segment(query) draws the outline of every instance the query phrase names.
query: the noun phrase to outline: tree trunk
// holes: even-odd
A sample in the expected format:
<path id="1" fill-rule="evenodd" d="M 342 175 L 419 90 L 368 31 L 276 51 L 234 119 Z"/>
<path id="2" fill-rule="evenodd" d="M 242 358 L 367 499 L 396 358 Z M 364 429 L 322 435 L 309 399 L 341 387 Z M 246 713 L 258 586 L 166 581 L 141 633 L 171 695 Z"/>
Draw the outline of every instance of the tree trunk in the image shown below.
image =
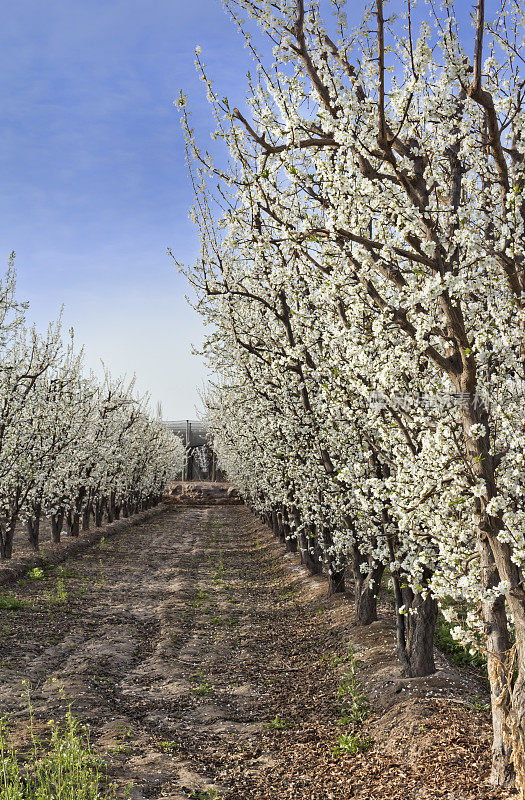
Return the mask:
<path id="1" fill-rule="evenodd" d="M 283 503 L 282 510 L 282 519 L 281 523 L 283 528 L 285 547 L 288 552 L 297 553 L 297 540 L 291 529 L 289 512 L 287 508 Z"/>
<path id="2" fill-rule="evenodd" d="M 306 534 L 304 530 L 299 535 L 299 539 L 298 543 L 301 557 L 301 563 L 305 565 L 311 574 L 318 574 L 320 570 L 319 562 L 316 562 L 314 557 L 310 549 L 310 545 L 311 539 Z"/>
<path id="3" fill-rule="evenodd" d="M 0 544 L 0 558 L 3 560 L 11 559 L 12 556 L 14 536 L 18 515 L 7 519 L 6 523 L 2 526 L 3 528 Z"/>
<path id="4" fill-rule="evenodd" d="M 30 519 L 26 520 L 26 528 L 29 542 L 32 548 L 35 552 L 39 552 L 39 544 L 40 522 L 40 512 L 35 511 L 35 515 Z"/>
<path id="5" fill-rule="evenodd" d="M 90 524 L 92 509 L 92 505 L 90 501 L 84 509 L 82 513 L 82 531 L 90 531 Z"/>
<path id="6" fill-rule="evenodd" d="M 308 532 L 305 536 L 306 549 L 305 558 L 305 563 L 309 571 L 314 575 L 322 574 L 323 567 L 320 548 L 314 524 L 313 525 L 308 526 Z"/>
<path id="7" fill-rule="evenodd" d="M 95 527 L 99 528 L 103 525 L 103 520 L 105 504 L 105 500 L 97 500 L 94 504 Z"/>
<path id="8" fill-rule="evenodd" d="M 115 502 L 115 493 L 111 490 L 107 502 L 107 510 L 108 522 L 111 523 L 117 519 L 117 512 Z"/>
<path id="9" fill-rule="evenodd" d="M 55 514 L 51 515 L 51 525 L 52 541 L 56 544 L 60 543 L 64 519 L 64 512 L 62 511 Z"/>
<path id="10" fill-rule="evenodd" d="M 510 641 L 504 595 L 482 603 L 482 613 L 485 629 L 487 652 L 487 663 L 490 686 L 493 730 L 491 784 L 511 788 L 515 782 L 515 774 L 510 743 L 505 734 L 505 722 L 509 711 L 508 702 L 501 702 L 501 698 L 510 699 L 506 690 L 508 680 L 506 659 L 510 649 Z M 500 580 L 491 550 L 486 539 L 480 537 L 478 543 L 483 585 L 486 590 L 499 584 Z"/>
<path id="11" fill-rule="evenodd" d="M 355 606 L 355 615 L 354 620 L 356 625 L 362 626 L 371 624 L 378 620 L 377 607 L 377 603 L 383 574 L 386 565 L 380 563 L 374 566 L 369 566 L 368 573 L 360 572 L 360 577 L 358 582 L 356 579 Z"/>
<path id="12" fill-rule="evenodd" d="M 347 520 L 350 529 L 354 534 L 354 542 L 352 546 L 352 567 L 355 585 L 355 614 L 354 621 L 357 626 L 368 625 L 377 621 L 377 601 L 380 589 L 381 581 L 385 567 L 385 564 L 374 564 L 370 557 L 362 553 L 352 520 Z"/>
<path id="13" fill-rule="evenodd" d="M 346 591 L 345 578 L 345 567 L 336 567 L 330 564 L 331 560 L 329 558 L 328 581 L 328 596 L 339 593 L 343 593 Z"/>
<path id="14" fill-rule="evenodd" d="M 425 597 L 419 593 L 414 593 L 409 589 L 403 589 L 403 594 L 406 610 L 412 612 L 404 614 L 406 630 L 406 650 L 408 662 L 410 666 L 410 677 L 422 677 L 432 674 L 436 671 L 434 655 L 434 643 L 435 629 L 438 613 L 438 606 L 436 600 L 427 592 Z M 425 570 L 423 578 L 424 586 L 428 585 L 431 573 Z"/>
<path id="15" fill-rule="evenodd" d="M 80 532 L 80 514 L 76 511 L 69 510 L 67 514 L 67 524 L 68 534 L 73 537 L 78 537 Z"/>

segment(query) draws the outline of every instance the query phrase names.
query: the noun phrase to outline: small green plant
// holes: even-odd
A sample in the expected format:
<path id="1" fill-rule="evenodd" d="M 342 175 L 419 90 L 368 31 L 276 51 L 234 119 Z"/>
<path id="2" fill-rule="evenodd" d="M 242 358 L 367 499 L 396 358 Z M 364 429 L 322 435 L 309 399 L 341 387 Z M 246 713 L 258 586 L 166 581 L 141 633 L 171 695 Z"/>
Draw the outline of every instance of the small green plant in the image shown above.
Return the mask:
<path id="1" fill-rule="evenodd" d="M 222 581 L 225 571 L 222 556 L 222 552 L 219 556 L 219 559 L 217 567 L 215 571 L 214 583 L 219 583 Z"/>
<path id="2" fill-rule="evenodd" d="M 337 697 L 341 704 L 341 711 L 344 716 L 349 716 L 354 725 L 361 725 L 365 718 L 368 712 L 368 703 L 361 693 L 360 685 L 353 675 L 347 673 L 337 688 Z"/>
<path id="3" fill-rule="evenodd" d="M 46 597 L 48 601 L 51 605 L 63 605 L 67 602 L 68 594 L 62 577 L 58 577 L 55 589 L 53 591 L 46 593 Z"/>
<path id="4" fill-rule="evenodd" d="M 264 723 L 264 727 L 268 728 L 271 730 L 284 730 L 290 728 L 290 724 L 286 722 L 281 718 L 277 714 L 276 717 L 272 720 L 270 722 Z"/>
<path id="5" fill-rule="evenodd" d="M 65 579 L 73 578 L 77 578 L 77 573 L 73 570 L 71 568 L 60 565 L 58 568 L 57 573 L 58 577 Z"/>
<path id="6" fill-rule="evenodd" d="M 46 578 L 46 574 L 44 570 L 40 567 L 35 567 L 26 573 L 26 577 L 30 580 L 41 580 Z"/>
<path id="7" fill-rule="evenodd" d="M 204 590 L 199 590 L 194 601 L 192 601 L 191 605 L 196 608 L 201 606 L 205 603 L 211 601 L 209 596 Z"/>
<path id="8" fill-rule="evenodd" d="M 94 674 L 93 679 L 97 684 L 101 684 L 114 685 L 114 681 L 115 682 L 113 678 Z"/>
<path id="9" fill-rule="evenodd" d="M 180 745 L 176 742 L 171 740 L 172 741 L 162 741 L 158 743 L 158 747 L 164 751 L 169 751 L 167 752 L 175 751 L 180 749 Z"/>
<path id="10" fill-rule="evenodd" d="M 347 664 L 347 669 L 340 682 L 337 689 L 337 697 L 341 705 L 341 720 L 348 717 L 354 726 L 360 726 L 363 722 L 368 712 L 368 703 L 366 699 L 362 694 L 362 690 L 356 675 L 357 662 L 353 650 L 349 647 L 348 654 L 345 658 L 337 657 L 336 665 L 344 660 Z"/>
<path id="11" fill-rule="evenodd" d="M 354 731 L 349 733 L 340 735 L 333 751 L 333 756 L 337 757 L 347 755 L 356 755 L 361 752 L 365 752 L 370 748 L 373 743 L 373 739 L 370 737 L 361 738 L 357 732 Z"/>
<path id="12" fill-rule="evenodd" d="M 133 753 L 133 747 L 126 743 L 120 743 L 115 745 L 108 748 L 108 752 L 116 754 L 129 754 Z"/>
<path id="13" fill-rule="evenodd" d="M 214 689 L 214 685 L 206 680 L 203 680 L 201 683 L 192 689 L 193 693 L 200 696 L 209 694 L 213 693 Z"/>
<path id="14" fill-rule="evenodd" d="M 218 792 L 214 789 L 208 789 L 206 790 L 193 790 L 189 796 L 190 800 L 219 800 Z"/>
<path id="15" fill-rule="evenodd" d="M 64 724 L 60 725 L 53 720 L 49 721 L 50 738 L 45 743 L 39 740 L 34 732 L 32 707 L 28 696 L 30 719 L 29 727 L 30 749 L 23 757 L 17 753 L 9 741 L 10 732 L 5 717 L 0 723 L 0 800 L 79 800 L 116 800 L 116 786 L 107 782 L 105 762 L 93 751 L 86 729 L 73 716 L 69 708 Z"/>
<path id="16" fill-rule="evenodd" d="M 13 592 L 9 592 L 8 594 L 0 597 L 0 609 L 11 611 L 20 610 L 26 605 L 23 601 L 14 596 Z"/>
<path id="17" fill-rule="evenodd" d="M 214 685 L 206 680 L 203 675 L 202 670 L 199 669 L 196 674 L 192 676 L 192 681 L 199 681 L 198 685 L 192 688 L 191 690 L 194 694 L 199 695 L 204 695 L 212 693 L 214 690 Z"/>
<path id="18" fill-rule="evenodd" d="M 486 713 L 490 711 L 490 703 L 483 699 L 478 697 L 474 697 L 466 704 L 466 708 L 476 713 Z"/>

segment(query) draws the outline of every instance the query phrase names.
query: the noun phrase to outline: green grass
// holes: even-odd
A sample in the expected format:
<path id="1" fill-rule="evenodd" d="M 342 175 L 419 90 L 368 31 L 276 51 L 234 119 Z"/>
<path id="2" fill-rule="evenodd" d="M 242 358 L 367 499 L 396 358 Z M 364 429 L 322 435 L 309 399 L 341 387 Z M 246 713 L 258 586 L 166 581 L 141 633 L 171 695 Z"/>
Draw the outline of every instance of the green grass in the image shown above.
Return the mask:
<path id="1" fill-rule="evenodd" d="M 195 694 L 201 696 L 213 693 L 214 689 L 214 685 L 205 680 L 202 681 L 202 682 L 191 690 Z"/>
<path id="2" fill-rule="evenodd" d="M 264 723 L 264 727 L 268 728 L 271 730 L 283 730 L 287 729 L 291 727 L 290 723 L 285 722 L 285 721 L 277 715 L 273 720 L 269 721 L 271 722 Z"/>
<path id="3" fill-rule="evenodd" d="M 361 738 L 357 732 L 353 731 L 347 734 L 341 734 L 338 738 L 337 742 L 333 750 L 333 756 L 338 757 L 346 755 L 357 755 L 358 753 L 365 752 L 370 748 L 374 740 L 370 737 Z"/>
<path id="4" fill-rule="evenodd" d="M 336 692 L 340 716 L 337 721 L 338 725 L 351 729 L 346 732 L 340 734 L 332 752 L 334 758 L 346 755 L 354 755 L 368 750 L 374 741 L 371 737 L 362 737 L 359 731 L 369 711 L 369 704 L 362 692 L 362 688 L 357 678 L 356 673 L 358 662 L 355 657 L 353 648 L 349 647 L 345 655 L 323 656 L 322 660 L 328 661 L 330 667 L 334 669 L 345 663 L 345 670 L 338 685 Z"/>
<path id="5" fill-rule="evenodd" d="M 63 725 L 49 720 L 50 739 L 45 742 L 40 741 L 34 732 L 32 708 L 29 703 L 30 715 L 30 751 L 22 755 L 9 743 L 10 732 L 5 718 L 0 723 L 0 800 L 111 800 L 116 797 L 114 785 L 107 782 L 105 761 L 94 752 L 85 729 L 69 710 Z"/>
<path id="6" fill-rule="evenodd" d="M 490 702 L 482 698 L 474 697 L 466 704 L 466 708 L 476 713 L 488 713 L 491 709 Z"/>
<path id="7" fill-rule="evenodd" d="M 7 593 L 9 594 L 0 597 L 0 609 L 12 611 L 19 610 L 25 607 L 25 603 L 14 596 L 12 592 Z"/>
<path id="8" fill-rule="evenodd" d="M 156 744 L 162 750 L 167 752 L 171 752 L 176 751 L 180 749 L 180 744 L 172 740 L 168 740 L 164 741 L 161 741 Z"/>
<path id="9" fill-rule="evenodd" d="M 108 748 L 108 752 L 116 754 L 123 754 L 127 755 L 132 754 L 134 749 L 131 745 L 125 743 L 121 743 L 112 746 Z"/>
<path id="10" fill-rule="evenodd" d="M 222 552 L 219 556 L 218 564 L 215 570 L 214 583 L 220 583 L 224 577 L 225 571 L 222 556 Z"/>
<path id="11" fill-rule="evenodd" d="M 192 601 L 191 606 L 194 608 L 201 608 L 205 604 L 209 606 L 209 607 L 213 607 L 217 605 L 217 602 L 212 599 L 208 593 L 202 590 L 199 590 L 196 596 L 195 600 Z"/>
<path id="12" fill-rule="evenodd" d="M 57 570 L 58 577 L 65 579 L 73 578 L 77 578 L 77 573 L 72 569 L 66 566 L 60 565 Z"/>
<path id="13" fill-rule="evenodd" d="M 62 605 L 66 604 L 68 598 L 68 594 L 62 577 L 57 577 L 56 585 L 54 590 L 46 593 L 46 598 L 49 604 L 54 605 Z"/>

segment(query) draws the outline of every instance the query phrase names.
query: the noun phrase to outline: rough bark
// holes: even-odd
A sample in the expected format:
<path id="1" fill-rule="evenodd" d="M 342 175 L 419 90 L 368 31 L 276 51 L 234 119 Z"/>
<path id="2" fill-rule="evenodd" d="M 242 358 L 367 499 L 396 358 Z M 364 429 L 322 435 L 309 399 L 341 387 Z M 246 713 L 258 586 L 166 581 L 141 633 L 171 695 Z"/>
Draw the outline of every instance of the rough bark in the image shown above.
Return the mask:
<path id="1" fill-rule="evenodd" d="M 64 512 L 62 511 L 55 514 L 51 515 L 51 528 L 52 540 L 55 544 L 60 543 L 64 519 Z"/>
<path id="2" fill-rule="evenodd" d="M 35 552 L 39 552 L 39 544 L 40 522 L 41 517 L 39 511 L 35 511 L 34 516 L 26 521 L 26 528 L 29 542 L 32 548 Z"/>
<path id="3" fill-rule="evenodd" d="M 436 671 L 434 655 L 434 643 L 435 629 L 438 613 L 438 604 L 428 591 L 426 594 L 415 593 L 410 589 L 403 589 L 402 594 L 406 610 L 412 612 L 404 614 L 406 635 L 406 654 L 410 670 L 409 677 L 422 677 L 432 674 Z M 427 586 L 431 574 L 425 571 L 422 583 Z"/>
<path id="4" fill-rule="evenodd" d="M 67 515 L 66 520 L 67 529 L 70 536 L 74 537 L 78 537 L 80 532 L 80 514 L 76 511 L 72 511 L 70 510 Z"/>
<path id="5" fill-rule="evenodd" d="M 105 500 L 97 500 L 94 504 L 95 525 L 97 528 L 102 526 L 105 507 Z"/>
<path id="6" fill-rule="evenodd" d="M 509 711 L 506 687 L 508 681 L 507 668 L 507 657 L 510 650 L 510 641 L 504 596 L 500 596 L 482 604 L 482 612 L 486 637 L 488 672 L 490 685 L 493 733 L 491 783 L 497 786 L 512 787 L 515 782 L 515 774 L 510 743 L 505 734 L 505 721 Z M 478 546 L 484 588 L 491 588 L 499 584 L 500 580 L 491 550 L 486 539 L 479 537 Z"/>
<path id="7" fill-rule="evenodd" d="M 337 593 L 343 593 L 346 591 L 345 574 L 345 567 L 338 567 L 334 566 L 329 566 L 328 577 L 328 595 L 330 596 Z"/>
<path id="8" fill-rule="evenodd" d="M 361 552 L 358 541 L 354 540 L 352 548 L 352 568 L 354 577 L 355 605 L 355 615 L 354 620 L 356 625 L 369 625 L 377 620 L 377 602 L 382 576 L 385 568 L 384 564 L 371 564 L 369 558 Z"/>
<path id="9" fill-rule="evenodd" d="M 12 555 L 13 543 L 16 524 L 17 520 L 17 516 L 13 517 L 9 517 L 2 527 L 2 534 L 0 542 L 0 558 L 3 560 L 11 559 Z"/>
<path id="10" fill-rule="evenodd" d="M 356 587 L 355 610 L 355 623 L 358 625 L 369 625 L 378 620 L 377 603 L 380 589 L 381 581 L 385 567 L 383 563 L 375 566 L 369 566 L 369 571 L 365 574 L 361 573 L 361 579 L 359 588 Z"/>
<path id="11" fill-rule="evenodd" d="M 301 559 L 301 563 L 305 565 L 311 574 L 319 574 L 322 568 L 319 560 L 315 558 L 315 553 L 312 540 L 303 529 L 300 534 L 298 543 Z"/>
<path id="12" fill-rule="evenodd" d="M 90 524 L 92 509 L 92 505 L 90 501 L 84 509 L 82 513 L 82 531 L 90 531 Z"/>

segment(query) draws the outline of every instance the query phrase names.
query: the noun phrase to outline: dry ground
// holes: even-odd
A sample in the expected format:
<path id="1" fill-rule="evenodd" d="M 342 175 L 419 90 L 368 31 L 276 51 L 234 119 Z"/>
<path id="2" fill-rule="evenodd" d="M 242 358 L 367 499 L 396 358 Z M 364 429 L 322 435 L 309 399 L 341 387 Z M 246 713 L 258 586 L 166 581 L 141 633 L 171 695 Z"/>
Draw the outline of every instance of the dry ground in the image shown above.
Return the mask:
<path id="1" fill-rule="evenodd" d="M 133 784 L 133 798 L 211 798 L 215 796 L 229 800 L 467 800 L 511 797 L 488 787 L 485 780 L 489 765 L 490 719 L 477 709 L 483 689 L 474 679 L 461 676 L 442 661 L 439 673 L 429 680 L 402 681 L 394 650 L 394 631 L 386 618 L 362 631 L 351 627 L 352 610 L 350 597 L 326 598 L 326 583 L 310 578 L 243 506 L 172 507 L 164 513 L 135 524 L 64 562 L 62 578 L 52 569 L 45 580 L 27 580 L 11 588 L 24 605 L 18 610 L 0 612 L 0 708 L 9 714 L 21 741 L 27 718 L 22 681 L 30 683 L 38 725 L 60 717 L 71 702 L 74 713 L 90 726 L 92 739 L 108 760 L 111 776 Z M 371 707 L 362 735 L 376 740 L 366 754 L 337 756 L 332 751 L 342 732 L 339 691 L 350 643 L 359 659 L 359 674 Z M 278 716 L 283 724 L 267 725 Z"/>

